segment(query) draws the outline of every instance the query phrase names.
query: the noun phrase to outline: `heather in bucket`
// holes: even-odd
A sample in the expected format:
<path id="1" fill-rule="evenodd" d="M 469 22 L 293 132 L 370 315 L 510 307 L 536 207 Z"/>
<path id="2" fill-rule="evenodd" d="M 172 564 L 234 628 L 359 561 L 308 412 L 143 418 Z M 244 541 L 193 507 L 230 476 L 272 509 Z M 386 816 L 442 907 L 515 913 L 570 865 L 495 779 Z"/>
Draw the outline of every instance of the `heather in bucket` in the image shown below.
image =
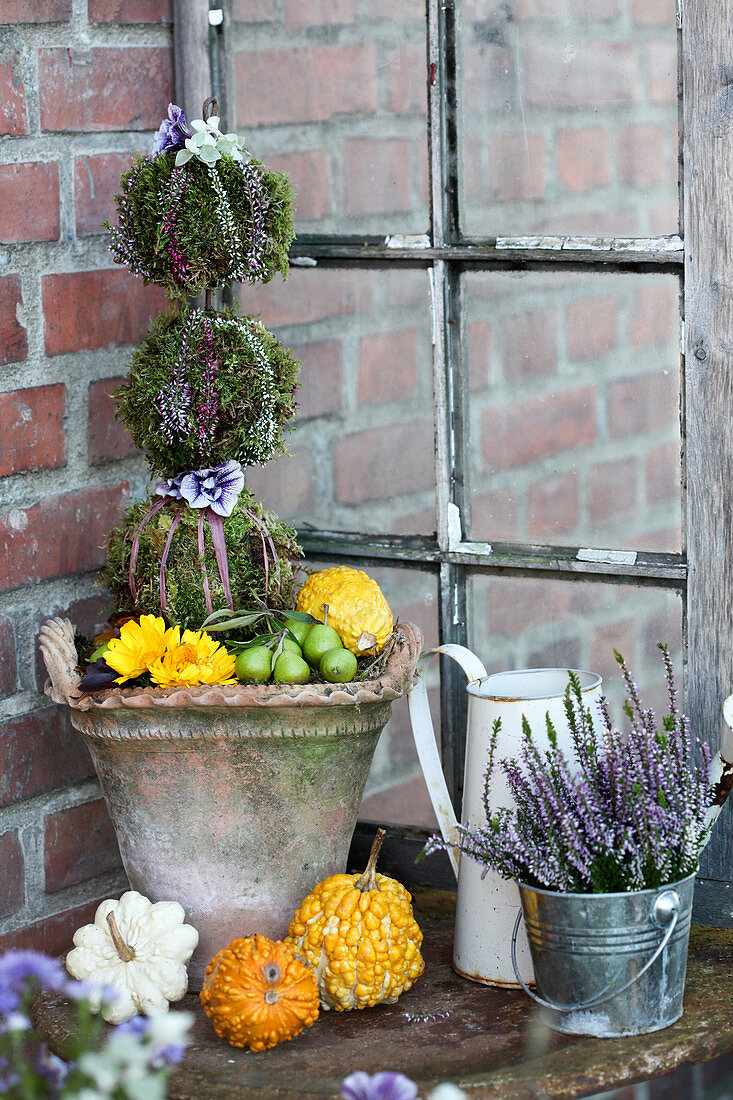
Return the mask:
<path id="1" fill-rule="evenodd" d="M 484 804 L 488 825 L 476 828 L 458 826 L 460 851 L 483 866 L 531 886 L 571 893 L 612 893 L 654 888 L 693 873 L 708 833 L 711 790 L 708 777 L 711 755 L 709 744 L 692 738 L 687 717 L 679 711 L 673 672 L 667 648 L 661 644 L 671 712 L 658 724 L 652 711 L 644 707 L 637 686 L 620 654 L 614 652 L 629 694 L 624 707 L 631 724 L 627 734 L 618 729 L 605 699 L 600 700 L 600 724 L 583 705 L 579 680 L 572 671 L 564 701 L 574 749 L 571 759 L 560 749 L 552 722 L 547 723 L 549 749 L 540 752 L 525 719 L 522 749 L 518 759 L 503 759 L 499 763 L 515 805 L 492 812 L 490 804 L 491 788 L 496 772 L 495 749 L 500 722 L 495 723 L 485 781 Z M 427 853 L 446 847 L 444 840 L 433 838 L 426 849 Z"/>

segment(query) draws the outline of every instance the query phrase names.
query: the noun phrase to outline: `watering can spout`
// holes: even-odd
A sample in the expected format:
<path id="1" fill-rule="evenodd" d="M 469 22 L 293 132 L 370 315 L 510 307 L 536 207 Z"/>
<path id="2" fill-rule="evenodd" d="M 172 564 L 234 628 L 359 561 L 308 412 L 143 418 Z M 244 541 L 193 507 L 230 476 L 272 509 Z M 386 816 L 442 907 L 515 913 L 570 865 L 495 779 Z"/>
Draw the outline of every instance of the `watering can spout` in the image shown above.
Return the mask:
<path id="1" fill-rule="evenodd" d="M 712 827 L 718 816 L 733 787 L 733 694 L 725 700 L 723 707 L 724 725 L 720 750 L 711 763 L 709 775 L 709 780 L 713 790 L 712 803 L 708 811 L 706 822 L 706 834 L 705 845 L 709 839 Z"/>

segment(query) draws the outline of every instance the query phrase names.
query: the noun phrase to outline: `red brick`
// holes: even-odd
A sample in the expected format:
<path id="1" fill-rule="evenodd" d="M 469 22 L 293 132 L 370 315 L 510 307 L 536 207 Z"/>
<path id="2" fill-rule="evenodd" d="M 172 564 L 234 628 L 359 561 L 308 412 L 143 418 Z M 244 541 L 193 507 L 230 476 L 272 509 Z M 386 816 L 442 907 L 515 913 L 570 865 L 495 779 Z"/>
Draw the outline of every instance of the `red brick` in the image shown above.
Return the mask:
<path id="1" fill-rule="evenodd" d="M 395 114 L 416 116 L 424 119 L 427 113 L 427 83 L 425 77 L 426 56 L 424 45 L 415 45 L 400 51 L 390 65 L 387 74 L 389 109 Z"/>
<path id="2" fill-rule="evenodd" d="M 679 444 L 667 444 L 646 452 L 645 461 L 646 500 L 650 504 L 676 504 L 679 508 L 681 499 L 681 457 Z"/>
<path id="3" fill-rule="evenodd" d="M 617 620 L 591 628 L 589 640 L 589 667 L 602 676 L 605 684 L 618 682 L 619 670 L 613 654 L 614 648 L 628 657 L 635 651 L 636 629 L 636 620 L 632 617 Z M 623 720 L 620 713 L 616 720 Z"/>
<path id="4" fill-rule="evenodd" d="M 115 833 L 103 798 L 49 815 L 45 821 L 44 850 L 45 891 L 50 893 L 75 885 L 120 867 L 121 861 Z"/>
<path id="5" fill-rule="evenodd" d="M 617 158 L 618 175 L 620 182 L 627 185 L 641 187 L 665 182 L 672 179 L 665 156 L 664 146 L 665 134 L 661 127 L 656 125 L 639 125 L 626 128 L 619 134 Z"/>
<path id="6" fill-rule="evenodd" d="M 15 693 L 17 682 L 16 642 L 13 621 L 7 617 L 2 617 L 0 621 L 0 698 L 9 696 Z"/>
<path id="7" fill-rule="evenodd" d="M 2 196 L 0 207 L 0 240 L 9 243 L 28 241 L 55 240 L 59 238 L 59 182 L 58 165 L 54 163 L 28 163 L 0 166 L 0 192 Z"/>
<path id="8" fill-rule="evenodd" d="M 612 521 L 629 516 L 637 510 L 637 461 L 634 457 L 597 464 L 592 466 L 588 474 L 588 494 L 587 507 L 591 521 L 601 527 L 607 527 Z"/>
<path id="9" fill-rule="evenodd" d="M 503 328 L 503 363 L 505 377 L 511 381 L 537 376 L 543 376 L 553 373 L 557 364 L 557 339 L 558 319 L 556 311 L 548 309 L 514 315 L 505 318 Z"/>
<path id="10" fill-rule="evenodd" d="M 677 71 L 678 61 L 676 36 L 663 39 L 648 43 L 647 50 L 648 91 L 650 100 L 657 103 L 677 104 L 678 80 Z"/>
<path id="11" fill-rule="evenodd" d="M 670 28 L 674 28 L 676 23 L 676 0 L 632 0 L 632 14 L 635 21 L 641 23 L 654 23 L 665 24 Z"/>
<path id="12" fill-rule="evenodd" d="M 554 639 L 529 653 L 526 664 L 528 668 L 561 668 L 565 669 L 585 667 L 582 659 L 583 647 L 580 640 L 576 637 L 563 637 Z M 614 1100 L 618 1100 L 618 1097 L 614 1096 Z"/>
<path id="13" fill-rule="evenodd" d="M 128 457 L 137 453 L 137 449 L 124 425 L 115 419 L 115 405 L 112 397 L 113 391 L 126 379 L 119 377 L 90 383 L 88 389 L 88 462 L 91 467 Z"/>
<path id="14" fill-rule="evenodd" d="M 408 512 L 393 519 L 390 525 L 390 532 L 398 534 L 417 534 L 436 535 L 436 518 L 435 507 L 414 512 Z"/>
<path id="15" fill-rule="evenodd" d="M 28 133 L 24 86 L 17 62 L 17 58 L 12 52 L 8 51 L 0 55 L 0 134 L 17 135 Z"/>
<path id="16" fill-rule="evenodd" d="M 342 394 L 343 382 L 342 345 L 337 341 L 325 341 L 292 347 L 294 357 L 301 362 L 300 382 L 302 387 L 298 393 L 299 406 L 298 421 L 339 411 L 342 407 L 343 401 Z"/>
<path id="17" fill-rule="evenodd" d="M 527 578 L 499 578 L 491 583 L 487 604 L 486 629 L 493 634 L 509 638 L 516 638 L 528 631 L 535 631 L 541 624 L 552 623 L 554 631 L 561 635 L 565 623 L 578 615 L 586 615 L 602 598 L 601 594 L 594 592 L 591 586 L 561 582 L 549 583 Z"/>
<path id="18" fill-rule="evenodd" d="M 611 436 L 621 437 L 648 432 L 660 428 L 679 424 L 679 393 L 676 379 L 670 374 L 655 374 L 628 379 L 617 380 L 609 385 L 608 404 L 608 423 Z"/>
<path id="19" fill-rule="evenodd" d="M 162 291 L 154 287 L 145 287 L 140 279 L 135 279 L 125 270 L 118 269 L 49 275 L 42 278 L 43 305 L 45 317 L 45 347 L 47 355 L 52 356 L 68 352 L 135 343 L 149 323 L 152 315 L 165 306 L 166 300 Z"/>
<path id="20" fill-rule="evenodd" d="M 372 44 L 273 50 L 258 50 L 239 53 L 235 59 L 238 123 L 241 128 L 269 124 L 325 121 L 337 115 L 370 112 L 376 108 L 375 52 Z"/>
<path id="21" fill-rule="evenodd" d="M 330 190 L 327 157 L 322 151 L 267 156 L 268 167 L 274 171 L 288 173 L 294 188 L 296 200 L 296 217 L 298 221 L 317 221 L 323 219 L 329 213 L 329 198 Z"/>
<path id="22" fill-rule="evenodd" d="M 556 454 L 594 443 L 597 438 L 596 392 L 593 386 L 578 386 L 556 393 L 538 397 L 525 397 L 509 404 L 495 406 L 484 411 L 482 418 L 482 449 L 485 468 L 491 470 L 513 468 Z"/>
<path id="23" fill-rule="evenodd" d="M 472 521 L 470 535 L 472 539 L 491 541 L 512 541 L 517 539 L 519 534 L 518 503 L 516 493 L 510 490 L 500 490 L 490 493 L 481 493 L 473 498 L 471 504 Z"/>
<path id="24" fill-rule="evenodd" d="M 581 129 L 564 129 L 558 133 L 556 147 L 556 168 L 558 181 L 568 189 L 574 192 L 583 192 L 607 186 L 610 181 L 610 163 L 607 134 L 603 129 L 594 127 Z"/>
<path id="25" fill-rule="evenodd" d="M 346 209 L 348 214 L 381 213 L 407 211 L 411 205 L 411 177 L 409 151 L 409 143 L 403 140 L 359 139 L 345 142 L 345 175 Z"/>
<path id="26" fill-rule="evenodd" d="M 336 444 L 334 459 L 334 473 L 335 495 L 339 502 L 354 504 L 373 499 L 383 499 L 432 487 L 434 483 L 433 422 L 423 421 L 402 422 L 389 428 L 370 429 L 344 436 Z"/>
<path id="27" fill-rule="evenodd" d="M 628 103 L 639 98 L 638 60 L 633 45 L 624 42 L 592 41 L 581 42 L 573 56 L 569 56 L 566 41 L 564 37 L 556 44 L 532 43 L 525 48 L 523 67 L 526 85 L 526 105 L 546 108 L 549 103 L 554 110 L 565 108 L 598 108 L 607 109 L 619 103 Z"/>
<path id="28" fill-rule="evenodd" d="M 601 298 L 588 298 L 578 299 L 568 305 L 566 317 L 566 345 L 568 358 L 572 361 L 593 362 L 607 354 L 618 342 L 618 301 L 613 295 Z"/>
<path id="29" fill-rule="evenodd" d="M 37 950 L 53 956 L 59 956 L 71 948 L 73 935 L 78 928 L 92 922 L 99 903 L 105 899 L 101 897 L 96 900 L 24 927 L 0 937 L 0 952 L 15 950 Z"/>
<path id="30" fill-rule="evenodd" d="M 288 29 L 297 29 L 327 25 L 328 27 L 354 23 L 358 16 L 358 6 L 356 0 L 308 0 L 307 4 L 301 0 L 285 0 L 285 24 Z"/>
<path id="31" fill-rule="evenodd" d="M 25 871 L 24 858 L 17 829 L 0 835 L 0 867 L 2 871 L 2 881 L 0 891 L 0 918 L 10 916 L 16 912 L 23 906 L 25 898 Z"/>
<path id="32" fill-rule="evenodd" d="M 489 194 L 491 198 L 502 201 L 536 199 L 543 197 L 545 188 L 545 140 L 541 134 L 497 134 L 492 137 L 489 170 Z"/>
<path id="33" fill-rule="evenodd" d="M 629 340 L 633 347 L 669 346 L 677 337 L 679 327 L 677 295 L 671 286 L 646 287 L 637 292 L 629 325 Z"/>
<path id="34" fill-rule="evenodd" d="M 40 49 L 39 54 L 39 87 L 41 107 L 41 125 L 44 130 L 92 132 L 111 130 L 140 130 L 157 129 L 167 104 L 173 98 L 172 49 L 130 47 L 126 48 L 98 48 L 86 51 L 64 48 Z"/>
<path id="35" fill-rule="evenodd" d="M 13 275 L 0 278 L 0 366 L 25 359 L 28 354 L 28 348 L 26 330 L 17 319 L 17 307 L 22 304 L 21 280 L 19 275 Z"/>
<path id="36" fill-rule="evenodd" d="M 24 858 L 18 831 L 13 830 L 0 835 L 0 918 L 11 916 L 23 907 L 25 897 L 25 869 Z"/>
<path id="37" fill-rule="evenodd" d="M 0 476 L 29 471 L 57 468 L 66 464 L 66 439 L 63 423 L 66 410 L 66 389 L 63 383 L 8 392 L 0 394 Z"/>
<path id="38" fill-rule="evenodd" d="M 72 492 L 62 496 L 47 497 L 38 504 L 24 509 L 11 509 L 0 514 L 0 592 L 43 580 L 83 573 L 101 567 L 105 558 L 104 546 L 110 531 L 119 518 L 119 513 L 127 498 L 128 486 L 121 484 Z"/>
<path id="39" fill-rule="evenodd" d="M 2 24 L 23 23 L 36 23 L 62 21 L 67 21 L 71 15 L 71 0 L 3 0 L 2 19 Z"/>
<path id="40" fill-rule="evenodd" d="M 6 806 L 82 780 L 94 774 L 91 758 L 82 743 L 80 734 L 72 729 L 64 707 L 53 707 L 46 709 L 0 721 L 0 806 Z"/>
<path id="41" fill-rule="evenodd" d="M 488 322 L 475 322 L 468 325 L 468 364 L 469 384 L 471 389 L 485 388 L 491 385 L 493 380 L 491 358 L 492 333 L 491 326 Z"/>
<path id="42" fill-rule="evenodd" d="M 130 167 L 132 159 L 132 153 L 124 154 L 105 154 L 84 156 L 75 158 L 75 190 L 76 232 L 78 236 L 104 233 L 103 221 L 108 218 L 113 219 L 114 205 L 114 196 L 120 191 L 120 175 Z"/>
<path id="43" fill-rule="evenodd" d="M 362 338 L 360 342 L 357 398 L 360 404 L 377 404 L 406 399 L 418 393 L 417 333 L 415 329 L 406 329 L 389 333 L 376 333 Z"/>
<path id="44" fill-rule="evenodd" d="M 316 498 L 312 465 L 313 461 L 311 452 L 305 448 L 296 446 L 290 448 L 291 453 L 263 467 L 250 467 L 247 471 L 247 485 L 256 498 L 264 501 L 267 506 L 277 510 L 278 515 L 284 520 L 300 519 L 312 512 L 316 506 Z"/>
<path id="45" fill-rule="evenodd" d="M 172 0 L 88 0 L 88 18 L 90 23 L 102 23 L 111 22 L 124 24 L 139 23 L 158 23 L 171 22 L 173 17 L 173 7 Z"/>
<path id="46" fill-rule="evenodd" d="M 276 13 L 272 0 L 233 0 L 233 7 L 232 18 L 234 22 L 250 23 L 266 23 L 276 21 Z"/>
<path id="47" fill-rule="evenodd" d="M 354 270 L 317 269 L 292 270 L 286 284 L 277 279 L 263 287 L 242 286 L 241 297 L 243 310 L 248 313 L 260 313 L 269 327 L 309 323 L 368 310 L 372 304 L 374 278 L 369 272 Z"/>
<path id="48" fill-rule="evenodd" d="M 529 510 L 528 527 L 529 535 L 534 538 L 555 538 L 564 532 L 571 530 L 577 526 L 579 515 L 578 482 L 577 473 L 544 478 L 540 481 L 533 483 L 529 489 Z"/>

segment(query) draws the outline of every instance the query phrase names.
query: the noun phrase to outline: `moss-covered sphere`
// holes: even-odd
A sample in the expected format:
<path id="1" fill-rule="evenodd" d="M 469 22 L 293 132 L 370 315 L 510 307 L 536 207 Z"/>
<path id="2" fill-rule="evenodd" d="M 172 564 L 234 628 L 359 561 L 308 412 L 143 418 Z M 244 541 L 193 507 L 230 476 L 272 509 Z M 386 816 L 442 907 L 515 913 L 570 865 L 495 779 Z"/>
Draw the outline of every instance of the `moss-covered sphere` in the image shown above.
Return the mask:
<path id="1" fill-rule="evenodd" d="M 127 510 L 120 525 L 112 531 L 102 581 L 112 595 L 115 612 L 161 615 L 159 574 L 165 546 L 175 515 L 180 512 L 180 520 L 173 536 L 165 569 L 166 619 L 184 629 L 199 629 L 208 613 L 204 593 L 204 568 L 207 577 L 214 611 L 228 606 L 218 569 L 208 522 L 203 523 L 204 547 L 203 569 L 199 556 L 198 543 L 199 511 L 173 500 L 143 524 L 144 519 L 159 497 L 151 496 L 146 500 L 135 502 Z M 294 529 L 282 523 L 244 490 L 232 515 L 223 520 L 231 591 L 235 609 L 250 609 L 263 602 L 273 608 L 292 608 L 294 599 L 294 577 L 301 554 Z M 134 571 L 137 599 L 133 600 L 128 581 L 131 546 L 139 529 L 139 548 Z M 266 570 L 262 544 L 267 547 L 268 561 Z"/>
<path id="2" fill-rule="evenodd" d="M 156 318 L 149 334 L 131 354 L 128 380 L 115 391 L 118 418 L 124 422 L 137 446 L 146 452 L 152 472 L 168 478 L 184 471 L 217 466 L 234 458 L 244 466 L 263 464 L 285 452 L 284 425 L 294 416 L 299 364 L 292 355 L 258 320 L 239 316 L 233 311 L 211 312 L 187 309 L 171 311 Z"/>
<path id="3" fill-rule="evenodd" d="M 176 169 L 174 152 L 153 157 L 137 155 L 130 170 L 121 176 L 121 194 L 117 195 L 118 225 L 110 229 L 112 256 L 148 282 L 161 286 L 171 298 L 188 296 L 235 281 L 268 283 L 278 271 L 286 278 L 288 270 L 288 250 L 294 236 L 292 189 L 286 174 L 272 172 L 255 159 L 243 164 L 225 155 L 211 168 L 195 158 Z"/>

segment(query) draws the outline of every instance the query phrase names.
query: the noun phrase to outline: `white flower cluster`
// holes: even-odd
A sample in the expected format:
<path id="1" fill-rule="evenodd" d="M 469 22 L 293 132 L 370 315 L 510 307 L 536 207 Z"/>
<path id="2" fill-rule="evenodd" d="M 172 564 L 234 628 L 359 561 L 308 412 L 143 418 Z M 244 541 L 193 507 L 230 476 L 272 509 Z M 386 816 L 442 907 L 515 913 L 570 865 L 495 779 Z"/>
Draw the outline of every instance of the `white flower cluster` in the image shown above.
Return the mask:
<path id="1" fill-rule="evenodd" d="M 218 198 L 217 213 L 218 219 L 228 246 L 229 252 L 233 259 L 237 259 L 241 257 L 242 248 L 229 201 L 215 165 L 211 164 L 209 174 L 213 190 Z M 239 264 L 233 264 L 227 276 L 232 279 L 240 280 L 244 277 L 240 270 L 242 266 L 241 260 Z"/>
<path id="2" fill-rule="evenodd" d="M 125 1098 L 131 1100 L 166 1100 L 166 1078 L 158 1070 L 169 1051 L 176 1051 L 174 1061 L 179 1059 L 194 1017 L 188 1012 L 176 1012 L 163 1015 L 150 1017 L 140 1031 L 125 1031 L 123 1025 L 115 1030 L 99 1052 L 88 1051 L 79 1058 L 78 1068 L 91 1083 L 87 1086 L 82 1086 L 76 1094 L 77 1100 L 101 1100 L 106 1097 Z"/>
<path id="3" fill-rule="evenodd" d="M 246 455 L 240 456 L 245 465 L 262 465 L 274 456 L 278 440 L 278 427 L 275 415 L 276 397 L 272 365 L 261 343 L 251 332 L 249 325 L 242 325 L 241 321 L 232 318 L 210 317 L 213 328 L 233 327 L 244 336 L 255 357 L 259 370 L 256 376 L 260 382 L 260 415 L 251 425 L 247 433 L 248 449 Z M 260 323 L 253 322 L 253 328 Z"/>
<path id="4" fill-rule="evenodd" d="M 176 155 L 175 164 L 178 168 L 194 156 L 208 166 L 212 166 L 225 155 L 238 162 L 247 163 L 251 157 L 235 133 L 222 134 L 219 128 L 219 116 L 211 116 L 208 120 L 196 119 L 191 121 L 190 126 L 194 133 L 192 137 L 186 139 L 184 148 L 179 150 Z"/>

